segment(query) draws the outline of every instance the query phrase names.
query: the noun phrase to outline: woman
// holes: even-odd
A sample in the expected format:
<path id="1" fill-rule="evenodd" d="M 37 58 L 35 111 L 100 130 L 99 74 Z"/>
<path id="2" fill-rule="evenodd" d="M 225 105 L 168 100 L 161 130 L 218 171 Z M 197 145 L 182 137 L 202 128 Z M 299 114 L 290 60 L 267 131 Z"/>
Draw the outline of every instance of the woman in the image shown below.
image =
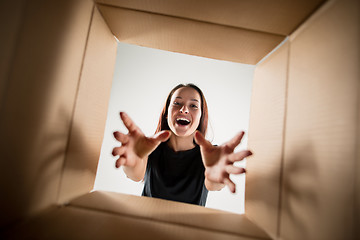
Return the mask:
<path id="1" fill-rule="evenodd" d="M 114 137 L 121 143 L 121 147 L 115 147 L 112 154 L 119 157 L 116 162 L 116 168 L 122 166 L 127 177 L 135 181 L 144 180 L 144 189 L 142 195 L 195 204 L 205 206 L 208 191 L 221 190 L 226 184 L 231 192 L 235 193 L 235 185 L 229 178 L 230 174 L 240 174 L 245 173 L 245 168 L 235 167 L 234 163 L 253 154 L 247 150 L 234 153 L 235 147 L 241 142 L 244 132 L 239 133 L 229 141 L 220 146 L 214 146 L 204 138 L 207 129 L 208 113 L 206 101 L 202 91 L 196 86 L 192 84 L 179 84 L 168 95 L 165 106 L 160 117 L 155 136 L 146 137 L 126 113 L 121 112 L 120 116 L 129 133 L 125 134 L 120 132 L 114 132 Z"/>

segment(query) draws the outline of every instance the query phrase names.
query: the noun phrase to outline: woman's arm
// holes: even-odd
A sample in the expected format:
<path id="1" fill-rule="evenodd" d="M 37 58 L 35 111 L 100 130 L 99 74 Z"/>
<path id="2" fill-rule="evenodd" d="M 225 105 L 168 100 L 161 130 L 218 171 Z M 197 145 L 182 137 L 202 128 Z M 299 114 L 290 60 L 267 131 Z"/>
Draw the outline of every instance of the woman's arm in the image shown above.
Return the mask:
<path id="1" fill-rule="evenodd" d="M 128 135 L 120 132 L 114 132 L 114 137 L 121 143 L 121 147 L 115 147 L 112 152 L 113 156 L 119 156 L 115 165 L 117 169 L 122 165 L 126 176 L 135 181 L 139 181 L 143 179 L 145 174 L 148 156 L 153 152 L 160 143 L 166 141 L 170 136 L 170 131 L 162 131 L 151 137 L 146 137 L 140 129 L 125 112 L 121 112 L 120 116 L 125 126 L 129 130 Z"/>
<path id="2" fill-rule="evenodd" d="M 233 138 L 229 141 L 219 146 L 214 146 L 208 141 L 204 137 L 201 133 L 197 131 L 195 135 L 195 141 L 200 145 L 202 157 L 204 163 L 205 169 L 205 184 L 208 190 L 218 190 L 222 189 L 223 185 L 227 185 L 231 192 L 235 193 L 236 187 L 234 183 L 230 180 L 230 174 L 241 174 L 247 171 L 243 168 L 234 166 L 234 163 L 242 160 L 246 157 L 252 155 L 252 152 L 248 150 L 241 151 L 234 154 L 234 150 L 238 144 L 239 145 L 244 134 L 244 132 L 239 133 Z"/>

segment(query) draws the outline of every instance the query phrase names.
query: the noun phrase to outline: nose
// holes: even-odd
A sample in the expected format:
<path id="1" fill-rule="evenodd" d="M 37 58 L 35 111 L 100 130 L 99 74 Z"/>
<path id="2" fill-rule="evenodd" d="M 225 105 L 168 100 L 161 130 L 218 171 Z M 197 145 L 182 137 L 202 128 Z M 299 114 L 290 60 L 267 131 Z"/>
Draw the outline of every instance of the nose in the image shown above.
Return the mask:
<path id="1" fill-rule="evenodd" d="M 186 105 L 183 105 L 180 110 L 181 114 L 182 113 L 188 114 L 189 113 L 188 109 Z"/>

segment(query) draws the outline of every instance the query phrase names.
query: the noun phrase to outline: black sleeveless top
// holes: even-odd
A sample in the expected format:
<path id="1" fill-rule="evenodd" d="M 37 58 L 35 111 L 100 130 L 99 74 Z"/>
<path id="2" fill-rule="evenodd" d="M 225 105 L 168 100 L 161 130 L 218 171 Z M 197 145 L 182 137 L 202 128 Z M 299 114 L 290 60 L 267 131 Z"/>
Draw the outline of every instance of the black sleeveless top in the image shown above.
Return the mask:
<path id="1" fill-rule="evenodd" d="M 205 178 L 204 173 L 205 169 L 202 160 L 199 146 L 189 150 L 175 152 L 165 143 L 160 144 L 149 156 L 144 180 L 144 188 L 142 194 L 142 196 L 154 197 L 164 199 L 205 206 L 208 191 L 205 186 L 204 182 Z"/>

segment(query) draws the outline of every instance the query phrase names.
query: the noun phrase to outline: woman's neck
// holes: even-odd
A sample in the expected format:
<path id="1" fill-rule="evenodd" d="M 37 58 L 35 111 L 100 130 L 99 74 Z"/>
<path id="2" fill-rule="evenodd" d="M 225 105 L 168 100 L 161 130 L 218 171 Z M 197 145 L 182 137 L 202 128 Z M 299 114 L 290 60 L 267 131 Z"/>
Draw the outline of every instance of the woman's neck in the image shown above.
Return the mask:
<path id="1" fill-rule="evenodd" d="M 174 134 L 172 134 L 168 142 L 168 146 L 176 152 L 179 151 L 184 151 L 189 150 L 195 147 L 195 145 L 193 141 L 194 137 L 194 134 L 191 135 L 186 137 L 181 137 L 177 136 Z"/>

